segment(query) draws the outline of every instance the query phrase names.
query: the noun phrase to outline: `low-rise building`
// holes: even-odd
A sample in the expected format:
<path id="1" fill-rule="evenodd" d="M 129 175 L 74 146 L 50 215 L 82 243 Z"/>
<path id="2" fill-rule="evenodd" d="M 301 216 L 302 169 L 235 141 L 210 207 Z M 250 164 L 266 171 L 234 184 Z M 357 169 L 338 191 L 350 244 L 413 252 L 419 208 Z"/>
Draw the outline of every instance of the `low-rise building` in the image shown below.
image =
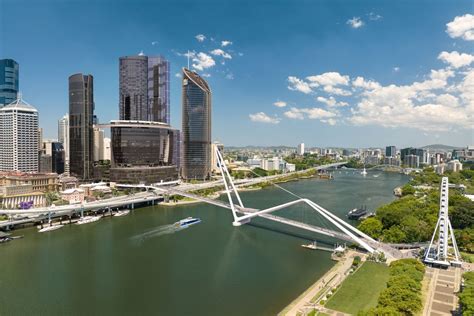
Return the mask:
<path id="1" fill-rule="evenodd" d="M 71 188 L 60 192 L 60 195 L 62 199 L 69 202 L 69 204 L 81 203 L 84 202 L 85 194 L 83 189 L 77 188 Z"/>
<path id="2" fill-rule="evenodd" d="M 446 166 L 446 170 L 456 172 L 458 172 L 462 170 L 462 162 L 461 164 L 459 160 L 452 160 L 448 162 Z"/>
<path id="3" fill-rule="evenodd" d="M 30 184 L 32 187 L 32 192 L 38 192 L 57 191 L 59 186 L 58 175 L 55 173 L 30 173 L 14 171 L 7 171 L 5 172 L 0 172 L 0 186 L 12 186 L 26 184 Z"/>

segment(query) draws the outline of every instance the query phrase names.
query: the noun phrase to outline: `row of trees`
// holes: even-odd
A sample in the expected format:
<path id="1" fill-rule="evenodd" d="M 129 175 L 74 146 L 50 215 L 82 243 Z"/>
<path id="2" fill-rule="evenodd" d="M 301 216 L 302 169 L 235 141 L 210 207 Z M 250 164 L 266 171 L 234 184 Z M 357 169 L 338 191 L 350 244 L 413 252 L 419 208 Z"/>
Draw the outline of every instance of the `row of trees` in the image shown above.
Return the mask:
<path id="1" fill-rule="evenodd" d="M 302 156 L 299 156 L 295 154 L 292 155 L 284 158 L 284 160 L 288 163 L 295 164 L 295 167 L 297 171 L 304 170 L 314 167 L 334 162 L 332 158 L 326 157 L 318 157 L 317 155 L 311 154 L 306 154 Z"/>
<path id="2" fill-rule="evenodd" d="M 439 209 L 439 191 L 437 187 L 440 181 L 441 176 L 437 175 L 431 170 L 425 170 L 422 174 L 416 175 L 412 181 L 407 185 L 403 187 L 403 197 L 392 202 L 377 209 L 375 217 L 369 218 L 360 223 L 358 228 L 372 237 L 385 242 L 400 243 L 407 243 L 425 241 L 430 240 L 437 221 Z M 474 202 L 465 197 L 457 190 L 450 190 L 449 205 L 449 214 L 451 222 L 457 236 L 458 246 L 463 250 L 469 252 L 474 252 Z M 411 184 L 425 184 L 432 185 L 436 187 L 431 190 L 417 192 Z"/>
<path id="3" fill-rule="evenodd" d="M 387 288 L 381 292 L 378 301 L 377 306 L 367 311 L 360 312 L 359 315 L 369 316 L 416 315 L 422 307 L 421 293 L 422 281 L 424 276 L 425 268 L 423 264 L 415 259 L 401 259 L 390 264 L 390 277 L 387 283 Z"/>

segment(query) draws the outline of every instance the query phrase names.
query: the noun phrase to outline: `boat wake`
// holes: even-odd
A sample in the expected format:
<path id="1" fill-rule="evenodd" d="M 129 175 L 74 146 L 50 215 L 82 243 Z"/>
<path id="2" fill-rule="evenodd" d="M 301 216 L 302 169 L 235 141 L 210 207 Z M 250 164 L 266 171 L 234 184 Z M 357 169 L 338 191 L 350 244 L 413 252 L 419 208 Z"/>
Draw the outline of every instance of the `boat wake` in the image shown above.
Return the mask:
<path id="1" fill-rule="evenodd" d="M 131 237 L 130 240 L 135 243 L 140 244 L 146 241 L 146 240 L 174 233 L 183 229 L 183 227 L 176 226 L 175 224 L 168 224 L 170 225 L 165 225 L 159 226 L 153 229 L 137 235 Z"/>

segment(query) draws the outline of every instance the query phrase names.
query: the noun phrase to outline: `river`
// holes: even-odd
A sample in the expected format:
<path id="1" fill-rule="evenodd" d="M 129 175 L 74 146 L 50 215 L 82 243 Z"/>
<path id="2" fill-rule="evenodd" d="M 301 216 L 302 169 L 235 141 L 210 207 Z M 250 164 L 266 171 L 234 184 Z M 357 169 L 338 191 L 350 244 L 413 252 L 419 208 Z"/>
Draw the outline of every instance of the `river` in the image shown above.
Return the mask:
<path id="1" fill-rule="evenodd" d="M 254 220 L 252 224 L 236 228 L 231 225 L 232 217 L 228 210 L 204 204 L 195 204 L 175 207 L 156 206 L 137 209 L 125 217 L 105 218 L 93 224 L 64 226 L 61 230 L 40 234 L 33 228 L 18 230 L 14 234 L 23 234 L 24 238 L 0 245 L 0 315 L 255 315 L 275 315 L 334 265 L 328 252 L 307 250 L 299 246 L 313 239 L 326 240 L 317 235 L 292 229 L 260 219 Z M 408 177 L 398 174 L 371 172 L 366 178 L 352 171 L 336 171 L 334 180 L 309 179 L 281 184 L 287 189 L 301 196 L 309 198 L 342 218 L 352 208 L 364 205 L 370 210 L 393 199 L 392 189 L 407 182 Z M 273 187 L 257 191 L 243 192 L 242 196 L 245 206 L 263 208 L 296 199 L 280 189 Z M 322 223 L 307 206 L 300 205 L 275 214 L 331 227 L 328 223 Z M 201 217 L 202 223 L 177 232 L 168 225 L 188 216 Z M 335 241 L 325 240 L 330 244 Z"/>

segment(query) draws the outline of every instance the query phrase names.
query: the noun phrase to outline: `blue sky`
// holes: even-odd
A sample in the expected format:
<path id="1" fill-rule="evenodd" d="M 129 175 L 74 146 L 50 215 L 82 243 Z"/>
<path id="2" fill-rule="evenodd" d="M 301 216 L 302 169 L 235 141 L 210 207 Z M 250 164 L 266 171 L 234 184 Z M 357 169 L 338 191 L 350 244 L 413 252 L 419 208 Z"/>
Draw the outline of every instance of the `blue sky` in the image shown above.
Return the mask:
<path id="1" fill-rule="evenodd" d="M 441 143 L 463 146 L 474 143 L 473 125 L 474 103 L 474 19 L 473 1 L 168 1 L 49 1 L 0 0 L 0 58 L 12 58 L 20 62 L 20 88 L 26 100 L 40 110 L 40 125 L 44 128 L 46 137 L 56 138 L 57 120 L 68 111 L 67 77 L 75 72 L 94 74 L 96 113 L 102 123 L 118 117 L 118 57 L 143 52 L 148 55 L 162 54 L 171 61 L 171 123 L 180 129 L 181 121 L 180 78 L 174 75 L 187 64 L 186 51 L 191 51 L 191 63 L 208 81 L 213 91 L 213 139 L 228 145 L 294 145 L 303 141 L 309 146 L 346 146 L 354 147 L 395 145 L 402 146 Z"/>

